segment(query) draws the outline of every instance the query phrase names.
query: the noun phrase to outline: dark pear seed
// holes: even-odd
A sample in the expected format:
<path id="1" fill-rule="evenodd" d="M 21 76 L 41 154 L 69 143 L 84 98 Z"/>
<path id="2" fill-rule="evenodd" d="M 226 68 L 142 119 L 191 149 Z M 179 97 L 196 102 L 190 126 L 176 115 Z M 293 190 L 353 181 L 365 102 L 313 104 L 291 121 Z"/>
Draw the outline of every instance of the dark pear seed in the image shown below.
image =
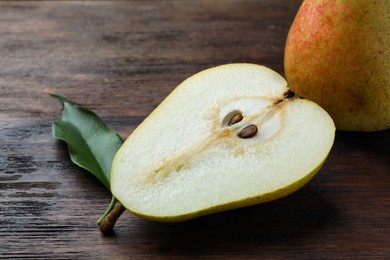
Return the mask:
<path id="1" fill-rule="evenodd" d="M 256 125 L 252 124 L 253 125 L 249 125 L 242 129 L 238 134 L 239 137 L 244 139 L 253 137 L 257 134 L 258 130 L 258 129 Z"/>
<path id="2" fill-rule="evenodd" d="M 295 96 L 295 93 L 293 91 L 289 90 L 285 93 L 284 92 L 284 96 L 286 99 L 291 98 Z"/>
<path id="3" fill-rule="evenodd" d="M 238 113 L 239 114 L 236 114 L 232 117 L 228 123 L 228 127 L 229 126 L 233 125 L 241 121 L 243 118 L 242 114 Z"/>

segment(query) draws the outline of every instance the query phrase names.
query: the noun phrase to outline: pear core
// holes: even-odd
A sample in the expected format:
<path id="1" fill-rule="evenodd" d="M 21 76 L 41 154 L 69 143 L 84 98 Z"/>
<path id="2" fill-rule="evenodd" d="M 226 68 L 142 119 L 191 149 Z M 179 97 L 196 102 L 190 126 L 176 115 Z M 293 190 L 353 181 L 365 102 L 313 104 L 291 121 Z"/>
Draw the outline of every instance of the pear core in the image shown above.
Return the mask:
<path id="1" fill-rule="evenodd" d="M 265 67 L 251 64 L 230 64 L 209 69 L 194 75 L 181 84 L 158 106 L 130 136 L 120 149 L 114 159 L 111 174 L 111 189 L 115 197 L 130 211 L 138 215 L 152 220 L 170 222 L 187 220 L 198 216 L 273 200 L 287 195 L 297 190 L 313 177 L 324 162 L 333 144 L 335 132 L 333 121 L 323 109 L 314 103 L 291 94 L 284 79 L 277 73 Z M 256 126 L 256 133 L 248 138 L 241 138 L 239 134 L 250 125 Z M 229 120 L 237 113 L 242 113 L 242 119 L 229 126 Z"/>

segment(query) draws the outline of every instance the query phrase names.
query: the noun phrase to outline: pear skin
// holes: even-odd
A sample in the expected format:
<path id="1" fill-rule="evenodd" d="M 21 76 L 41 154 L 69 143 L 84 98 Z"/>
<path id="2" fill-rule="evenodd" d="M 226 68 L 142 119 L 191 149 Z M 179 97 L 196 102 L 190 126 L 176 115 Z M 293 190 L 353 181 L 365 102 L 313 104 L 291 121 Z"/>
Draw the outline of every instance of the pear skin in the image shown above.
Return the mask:
<path id="1" fill-rule="evenodd" d="M 337 129 L 352 131 L 375 131 L 390 128 L 390 1 L 386 0 L 365 1 L 357 0 L 340 0 L 336 1 L 318 0 L 305 0 L 301 6 L 290 29 L 286 43 L 284 64 L 286 78 L 291 89 L 299 94 L 321 105 L 332 117 L 335 122 Z"/>

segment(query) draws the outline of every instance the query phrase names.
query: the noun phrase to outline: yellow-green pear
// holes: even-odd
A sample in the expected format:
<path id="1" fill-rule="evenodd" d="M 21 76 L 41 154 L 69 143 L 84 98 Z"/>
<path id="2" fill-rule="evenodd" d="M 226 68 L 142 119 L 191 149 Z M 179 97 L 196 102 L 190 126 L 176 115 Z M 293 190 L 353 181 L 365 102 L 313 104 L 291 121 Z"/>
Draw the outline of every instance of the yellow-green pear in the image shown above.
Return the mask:
<path id="1" fill-rule="evenodd" d="M 113 194 L 129 211 L 148 219 L 166 222 L 182 221 L 203 215 L 273 200 L 287 195 L 297 190 L 310 180 L 323 164 L 333 144 L 335 132 L 335 126 L 330 116 L 318 105 L 305 99 L 300 98 L 287 88 L 287 83 L 279 74 L 263 66 L 248 64 L 231 64 L 208 69 L 193 76 L 181 83 L 132 133 L 117 153 L 114 159 L 111 174 L 111 189 Z"/>
<path id="2" fill-rule="evenodd" d="M 285 58 L 284 62 L 286 78 L 291 89 L 301 95 L 321 105 L 334 119 L 337 129 L 356 131 L 373 131 L 385 129 L 390 127 L 390 0 L 305 0 L 302 4 L 289 31 L 285 49 Z"/>

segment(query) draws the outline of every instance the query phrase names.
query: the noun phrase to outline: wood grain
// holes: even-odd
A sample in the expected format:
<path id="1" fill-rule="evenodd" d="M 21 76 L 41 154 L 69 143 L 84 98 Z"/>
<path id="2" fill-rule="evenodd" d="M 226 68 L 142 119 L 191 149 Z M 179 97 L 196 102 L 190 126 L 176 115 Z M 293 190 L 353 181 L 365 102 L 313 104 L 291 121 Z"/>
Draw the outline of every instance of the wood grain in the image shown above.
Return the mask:
<path id="1" fill-rule="evenodd" d="M 263 64 L 283 74 L 283 50 L 287 32 L 301 1 L 295 0 L 200 0 L 196 1 L 126 1 L 0 2 L 0 246 L 0 258 L 100 259 L 181 258 L 244 258 L 299 259 L 370 258 L 385 259 L 390 257 L 390 130 L 370 134 L 337 132 L 334 148 L 320 173 L 304 188 L 292 195 L 274 202 L 209 216 L 178 224 L 160 224 L 140 219 L 126 212 L 117 223 L 115 235 L 111 237 L 101 236 L 95 222 L 111 200 L 109 192 L 86 172 L 73 165 L 68 158 L 66 145 L 51 138 L 51 123 L 60 117 L 61 105 L 47 95 L 51 93 L 59 93 L 96 111 L 108 124 L 125 138 L 164 98 L 174 87 L 187 77 L 203 69 L 224 63 L 247 62 Z"/>

